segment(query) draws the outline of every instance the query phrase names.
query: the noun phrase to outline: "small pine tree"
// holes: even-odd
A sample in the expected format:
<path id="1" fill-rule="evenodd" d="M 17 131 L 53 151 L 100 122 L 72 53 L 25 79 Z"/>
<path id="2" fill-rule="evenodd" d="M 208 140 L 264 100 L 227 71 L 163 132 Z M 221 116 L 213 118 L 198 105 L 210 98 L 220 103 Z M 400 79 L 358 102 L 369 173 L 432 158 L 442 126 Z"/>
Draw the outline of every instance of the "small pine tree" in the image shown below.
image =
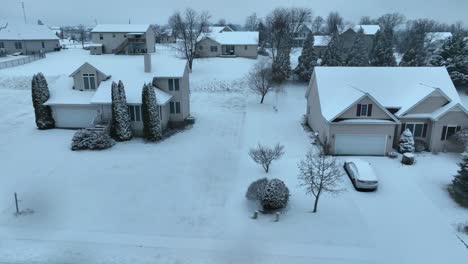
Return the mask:
<path id="1" fill-rule="evenodd" d="M 346 61 L 346 65 L 349 66 L 369 66 L 369 56 L 367 48 L 364 41 L 364 37 L 365 37 L 363 29 L 361 28 L 357 33 L 350 51 L 347 57 Z"/>
<path id="2" fill-rule="evenodd" d="M 391 38 L 391 34 L 389 32 L 385 32 L 385 30 L 380 30 L 376 33 L 370 57 L 372 67 L 373 66 L 397 66 L 396 60 L 393 53 L 393 42 Z"/>
<path id="3" fill-rule="evenodd" d="M 125 89 L 123 83 L 119 80 L 118 86 L 114 81 L 112 84 L 112 128 L 111 133 L 114 139 L 118 141 L 126 141 L 132 139 L 132 132 L 130 115 L 126 100 Z"/>
<path id="4" fill-rule="evenodd" d="M 144 126 L 143 130 L 145 139 L 149 141 L 158 141 L 162 139 L 162 134 L 159 116 L 159 112 L 157 104 L 157 100 L 155 92 L 153 86 L 149 84 L 144 84 L 142 92 L 142 102 L 143 122 L 143 126 Z"/>
<path id="5" fill-rule="evenodd" d="M 48 100 L 50 95 L 47 82 L 43 74 L 41 73 L 33 75 L 31 93 L 32 91 L 32 99 L 33 105 L 35 112 L 35 118 L 36 124 L 39 129 L 49 129 L 55 127 L 55 122 L 52 116 L 51 108 L 43 104 Z"/>
<path id="6" fill-rule="evenodd" d="M 324 66 L 342 66 L 343 64 L 342 60 L 341 43 L 339 37 L 338 32 L 334 32 L 332 36 L 325 52 L 322 59 L 321 65 Z"/>
<path id="7" fill-rule="evenodd" d="M 424 66 L 426 61 L 426 57 L 427 55 L 425 49 L 425 31 L 422 27 L 418 27 L 410 32 L 411 37 L 409 42 L 407 51 L 404 54 L 400 63 L 400 66 Z"/>
<path id="8" fill-rule="evenodd" d="M 464 152 L 462 162 L 459 163 L 459 169 L 457 172 L 457 174 L 452 181 L 452 183 L 449 187 L 449 192 L 455 201 L 464 207 L 468 207 L 468 154 Z"/>
<path id="9" fill-rule="evenodd" d="M 457 34 L 445 41 L 440 49 L 436 50 L 433 55 L 429 60 L 429 65 L 434 66 L 445 66 L 450 75 L 451 78 L 455 85 L 468 85 L 468 40 L 464 40 L 464 38 L 461 34 Z"/>
<path id="10" fill-rule="evenodd" d="M 314 46 L 314 37 L 312 33 L 309 33 L 306 40 L 305 40 L 303 48 L 301 54 L 298 59 L 298 65 L 295 70 L 295 73 L 301 81 L 306 81 L 307 83 L 310 79 L 315 66 L 317 66 L 318 57 L 315 51 Z"/>
<path id="11" fill-rule="evenodd" d="M 292 72 L 290 62 L 290 51 L 288 50 L 287 52 L 285 51 L 278 52 L 276 59 L 273 61 L 272 66 L 272 80 L 277 83 L 281 83 L 290 77 Z"/>
<path id="12" fill-rule="evenodd" d="M 415 150 L 414 144 L 415 146 L 415 144 L 413 136 L 410 130 L 407 127 L 407 130 L 406 128 L 402 134 L 401 133 L 399 144 L 399 149 L 400 153 L 414 152 Z"/>

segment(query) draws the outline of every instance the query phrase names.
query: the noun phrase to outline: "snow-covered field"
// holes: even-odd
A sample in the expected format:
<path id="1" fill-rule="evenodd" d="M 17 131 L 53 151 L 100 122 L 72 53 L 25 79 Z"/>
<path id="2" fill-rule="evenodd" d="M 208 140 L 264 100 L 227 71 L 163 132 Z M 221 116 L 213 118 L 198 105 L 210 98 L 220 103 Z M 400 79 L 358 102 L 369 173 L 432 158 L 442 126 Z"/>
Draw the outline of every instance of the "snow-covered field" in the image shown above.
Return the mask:
<path id="1" fill-rule="evenodd" d="M 52 83 L 57 75 L 71 73 L 81 62 L 94 60 L 85 50 L 66 50 L 48 54 L 47 58 L 25 65 L 0 71 L 0 135 L 0 155 L 2 174 L 0 178 L 0 263 L 305 263 L 465 263 L 468 259 L 468 251 L 456 235 L 468 242 L 468 237 L 456 232 L 455 225 L 468 220 L 468 210 L 456 206 L 444 189 L 456 172 L 459 156 L 455 154 L 419 155 L 415 166 L 405 167 L 396 160 L 380 157 L 365 157 L 374 167 L 380 178 L 380 189 L 374 193 L 355 192 L 347 177 L 343 177 L 342 187 L 346 190 L 338 197 L 322 197 L 317 215 L 310 213 L 313 203 L 297 185 L 297 164 L 312 145 L 301 125 L 306 103 L 304 96 L 305 85 L 288 83 L 275 93 L 270 94 L 261 106 L 258 97 L 247 91 L 242 81 L 255 60 L 221 58 L 196 60 L 191 78 L 191 108 L 197 122 L 192 128 L 157 144 L 148 144 L 139 139 L 117 145 L 110 150 L 93 152 L 71 152 L 69 146 L 74 131 L 57 129 L 46 131 L 35 130 L 29 87 L 31 75 L 42 70 Z M 254 209 L 243 197 L 249 182 L 264 176 L 280 178 L 286 182 L 291 192 L 290 206 L 279 222 L 274 222 L 272 216 L 261 215 L 256 221 L 249 218 Z M 247 155 L 249 148 L 259 143 L 273 144 L 279 142 L 284 145 L 286 153 L 281 160 L 273 164 L 270 174 L 266 175 Z M 31 209 L 35 213 L 14 217 L 13 192 L 18 192 L 21 210 Z"/>

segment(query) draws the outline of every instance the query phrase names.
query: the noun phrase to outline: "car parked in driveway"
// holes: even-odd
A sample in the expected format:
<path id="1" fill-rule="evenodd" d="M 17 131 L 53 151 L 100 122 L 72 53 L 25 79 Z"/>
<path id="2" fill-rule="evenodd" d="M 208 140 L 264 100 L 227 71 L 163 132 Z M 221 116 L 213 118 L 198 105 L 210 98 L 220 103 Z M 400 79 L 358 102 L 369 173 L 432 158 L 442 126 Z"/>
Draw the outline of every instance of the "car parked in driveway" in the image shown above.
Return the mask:
<path id="1" fill-rule="evenodd" d="M 344 168 L 351 180 L 354 186 L 358 190 L 376 190 L 378 187 L 378 179 L 370 163 L 360 159 L 347 159 L 344 164 Z"/>

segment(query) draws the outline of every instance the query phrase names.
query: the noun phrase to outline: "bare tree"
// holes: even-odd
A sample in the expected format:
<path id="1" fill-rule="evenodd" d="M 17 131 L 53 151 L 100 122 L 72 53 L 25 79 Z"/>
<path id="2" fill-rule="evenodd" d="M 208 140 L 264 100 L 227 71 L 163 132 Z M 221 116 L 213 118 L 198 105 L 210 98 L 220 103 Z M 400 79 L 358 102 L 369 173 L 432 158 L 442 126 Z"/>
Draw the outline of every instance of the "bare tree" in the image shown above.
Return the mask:
<path id="1" fill-rule="evenodd" d="M 361 17 L 361 18 L 359 22 L 360 25 L 374 25 L 378 24 L 378 20 L 377 22 L 374 18 L 373 20 L 370 16 L 365 16 Z"/>
<path id="2" fill-rule="evenodd" d="M 252 14 L 246 18 L 245 24 L 244 26 L 244 30 L 249 31 L 256 31 L 258 30 L 259 22 L 260 22 L 259 18 L 258 18 L 256 13 L 254 13 Z"/>
<path id="3" fill-rule="evenodd" d="M 331 34 L 337 32 L 342 29 L 344 23 L 343 18 L 338 12 L 330 12 L 326 19 L 325 24 L 326 22 L 326 29 L 328 34 Z"/>
<path id="4" fill-rule="evenodd" d="M 254 161 L 262 166 L 266 173 L 268 173 L 272 161 L 275 160 L 279 159 L 284 153 L 284 146 L 283 146 L 278 143 L 272 148 L 270 148 L 266 146 L 264 146 L 260 144 L 255 148 L 250 149 L 249 154 L 250 156 Z"/>
<path id="5" fill-rule="evenodd" d="M 389 14 L 385 14 L 378 18 L 378 22 L 382 29 L 385 30 L 389 30 L 393 32 L 396 28 L 405 22 L 405 16 L 399 13 L 387 13 Z"/>
<path id="6" fill-rule="evenodd" d="M 80 24 L 77 29 L 78 33 L 80 37 L 81 45 L 82 43 L 82 47 L 84 50 L 84 43 L 86 40 L 86 29 L 84 25 Z"/>
<path id="7" fill-rule="evenodd" d="M 4 23 L 6 24 L 0 24 L 0 31 L 7 28 L 8 26 L 8 22 Z"/>
<path id="8" fill-rule="evenodd" d="M 182 40 L 180 44 L 177 48 L 179 51 L 183 53 L 189 64 L 190 71 L 192 69 L 193 61 L 196 55 L 198 42 L 200 38 L 209 24 L 210 14 L 205 11 L 199 14 L 193 9 L 187 8 L 183 15 L 178 11 L 173 14 L 169 19 L 169 23 L 175 32 L 176 36 Z"/>
<path id="9" fill-rule="evenodd" d="M 312 25 L 312 33 L 315 34 L 320 34 L 324 33 L 324 25 L 325 21 L 323 17 L 319 16 L 318 16 L 313 20 Z"/>
<path id="10" fill-rule="evenodd" d="M 226 20 L 222 18 L 223 19 L 219 19 L 218 22 L 213 25 L 215 26 L 226 26 L 227 24 Z"/>
<path id="11" fill-rule="evenodd" d="M 311 194 L 315 197 L 313 213 L 317 212 L 317 209 L 320 196 L 323 193 L 329 193 L 336 194 L 343 190 L 338 188 L 338 187 L 342 174 L 337 163 L 335 158 L 331 156 L 327 156 L 322 153 L 317 155 L 312 152 L 314 151 L 309 151 L 304 159 L 298 164 L 299 172 L 298 178 L 301 186 L 305 188 L 307 194 Z"/>
<path id="12" fill-rule="evenodd" d="M 254 92 L 260 95 L 261 99 L 260 103 L 262 104 L 267 93 L 273 89 L 271 81 L 272 79 L 272 72 L 270 64 L 267 60 L 261 60 L 255 64 L 247 76 L 247 83 L 249 88 Z"/>

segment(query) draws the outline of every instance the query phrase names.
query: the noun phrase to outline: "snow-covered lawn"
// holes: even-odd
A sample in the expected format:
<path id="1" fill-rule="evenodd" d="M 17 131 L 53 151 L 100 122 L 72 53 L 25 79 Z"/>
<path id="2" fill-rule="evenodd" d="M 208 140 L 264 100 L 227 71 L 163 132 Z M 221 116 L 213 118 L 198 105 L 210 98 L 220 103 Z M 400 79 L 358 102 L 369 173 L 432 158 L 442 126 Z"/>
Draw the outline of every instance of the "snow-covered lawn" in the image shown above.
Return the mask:
<path id="1" fill-rule="evenodd" d="M 444 189 L 456 171 L 459 158 L 456 154 L 418 155 L 416 166 L 404 167 L 398 161 L 380 157 L 363 157 L 372 163 L 381 181 L 379 190 L 374 193 L 358 193 L 345 176 L 342 185 L 345 190 L 340 196 L 321 198 L 318 215 L 310 213 L 313 203 L 297 185 L 297 164 L 311 146 L 301 123 L 306 103 L 304 96 L 305 85 L 287 83 L 276 93 L 269 94 L 264 105 L 258 104 L 259 98 L 249 93 L 242 84 L 243 78 L 255 60 L 219 58 L 196 60 L 191 77 L 191 110 L 197 121 L 193 127 L 158 144 L 148 144 L 139 139 L 117 145 L 110 150 L 93 152 L 73 152 L 68 149 L 74 131 L 57 129 L 45 131 L 35 129 L 29 89 L 31 74 L 42 70 L 51 83 L 57 75 L 71 73 L 80 63 L 94 59 L 84 50 L 67 50 L 49 55 L 44 59 L 12 69 L 0 70 L 0 134 L 0 155 L 2 174 L 0 178 L 0 263 L 297 263 L 465 263 L 468 259 L 468 251 L 458 239 L 453 225 L 468 219 L 468 212 L 453 203 Z M 280 178 L 286 182 L 291 192 L 290 207 L 276 224 L 272 216 L 262 215 L 256 221 L 249 218 L 254 209 L 243 197 L 249 182 L 264 176 Z M 247 156 L 249 148 L 259 143 L 272 144 L 283 143 L 286 152 L 282 159 L 274 163 L 268 176 Z M 14 217 L 13 192 L 18 192 L 21 210 L 32 209 L 35 213 Z"/>

